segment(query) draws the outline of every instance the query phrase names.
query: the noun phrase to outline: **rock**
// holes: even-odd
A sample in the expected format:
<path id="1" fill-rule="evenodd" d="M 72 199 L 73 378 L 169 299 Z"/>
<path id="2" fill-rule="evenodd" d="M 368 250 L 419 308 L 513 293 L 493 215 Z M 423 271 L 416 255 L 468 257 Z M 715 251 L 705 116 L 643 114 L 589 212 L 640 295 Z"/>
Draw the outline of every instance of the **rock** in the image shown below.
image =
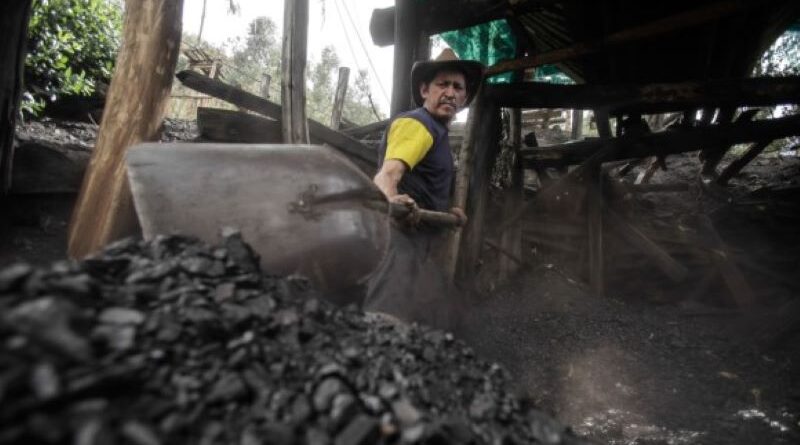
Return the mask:
<path id="1" fill-rule="evenodd" d="M 45 297 L 20 304 L 7 315 L 6 322 L 20 333 L 26 335 L 45 346 L 75 361 L 88 361 L 91 356 L 91 350 L 86 339 L 76 334 L 69 326 L 69 320 L 75 316 L 77 311 L 75 307 L 65 301 L 51 297 Z"/>
<path id="2" fill-rule="evenodd" d="M 98 318 L 100 322 L 104 323 L 122 325 L 140 325 L 145 321 L 145 317 L 142 312 L 132 309 L 121 307 L 113 307 L 102 310 Z"/>
<path id="3" fill-rule="evenodd" d="M 31 384 L 33 391 L 38 399 L 47 400 L 54 398 L 60 394 L 61 390 L 60 379 L 54 366 L 51 363 L 43 362 L 36 365 L 33 370 L 31 376 Z"/>
<path id="4" fill-rule="evenodd" d="M 0 270 L 0 293 L 9 293 L 19 288 L 26 278 L 33 272 L 33 268 L 31 265 L 24 263 L 17 263 Z"/>
<path id="5" fill-rule="evenodd" d="M 533 437 L 544 443 L 577 443 L 564 427 L 549 418 L 532 416 L 527 404 L 518 403 L 510 392 L 511 380 L 501 368 L 484 362 L 449 334 L 419 326 L 369 322 L 357 307 L 336 308 L 317 295 L 306 280 L 296 277 L 281 278 L 260 274 L 257 257 L 235 232 L 222 247 L 209 246 L 194 238 L 162 235 L 150 241 L 122 240 L 81 263 L 61 262 L 48 269 L 20 269 L 0 272 L 10 292 L 0 297 L 0 355 L 2 359 L 0 417 L 13 412 L 14 421 L 0 424 L 0 442 L 75 443 L 82 445 L 132 444 L 136 445 L 237 443 L 241 445 L 306 443 L 314 445 L 411 444 L 523 443 Z"/>
<path id="6" fill-rule="evenodd" d="M 133 444 L 138 445 L 160 445 L 161 443 L 153 429 L 148 426 L 137 421 L 128 421 L 123 424 L 121 431 L 122 435 Z"/>
<path id="7" fill-rule="evenodd" d="M 366 445 L 375 443 L 379 437 L 380 425 L 378 421 L 371 417 L 366 415 L 359 415 L 348 424 L 336 437 L 334 445 Z"/>
<path id="8" fill-rule="evenodd" d="M 313 399 L 313 403 L 314 409 L 318 412 L 329 412 L 333 399 L 336 395 L 346 391 L 346 387 L 342 381 L 336 377 L 328 377 L 319 384 L 314 392 Z"/>

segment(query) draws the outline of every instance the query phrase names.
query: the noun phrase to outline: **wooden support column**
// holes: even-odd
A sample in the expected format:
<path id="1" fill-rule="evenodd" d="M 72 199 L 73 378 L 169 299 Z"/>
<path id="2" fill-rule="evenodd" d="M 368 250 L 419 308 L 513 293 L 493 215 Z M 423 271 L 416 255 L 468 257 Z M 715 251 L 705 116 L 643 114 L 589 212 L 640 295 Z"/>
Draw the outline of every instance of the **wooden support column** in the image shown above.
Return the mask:
<path id="1" fill-rule="evenodd" d="M 15 128 L 22 85 L 24 60 L 26 54 L 27 32 L 32 0 L 7 0 L 0 4 L 0 27 L 3 31 L 3 38 L 0 44 L 0 59 L 3 63 L 0 67 L 0 196 L 5 195 L 11 187 Z"/>
<path id="2" fill-rule="evenodd" d="M 68 237 L 69 255 L 80 258 L 95 251 L 109 242 L 138 232 L 138 225 L 128 184 L 124 161 L 127 148 L 139 142 L 158 140 L 163 117 L 169 97 L 180 46 L 183 0 L 140 0 L 127 2 L 122 42 L 108 94 L 98 137 L 72 217 Z"/>
<path id="3" fill-rule="evenodd" d="M 583 109 L 573 109 L 572 112 L 572 125 L 570 137 L 573 140 L 577 140 L 582 137 L 583 117 Z"/>
<path id="4" fill-rule="evenodd" d="M 414 59 L 414 55 L 419 45 L 419 38 L 418 17 L 416 17 L 416 0 L 395 0 L 395 19 L 394 28 L 395 34 L 393 80 L 391 98 L 390 117 L 412 108 L 413 100 L 411 95 L 410 72 Z"/>
<path id="5" fill-rule="evenodd" d="M 468 220 L 461 243 L 461 251 L 457 275 L 466 279 L 474 277 L 477 270 L 484 239 L 486 210 L 489 197 L 489 184 L 492 170 L 499 151 L 499 138 L 500 122 L 499 109 L 487 98 L 476 116 L 479 122 L 472 140 L 473 144 L 469 147 L 473 154 L 472 173 L 469 184 L 466 211 Z"/>
<path id="6" fill-rule="evenodd" d="M 335 94 L 333 108 L 331 118 L 331 128 L 335 130 L 339 130 L 341 124 L 342 114 L 344 103 L 348 85 L 350 69 L 347 67 L 339 67 L 339 73 L 337 87 Z"/>
<path id="7" fill-rule="evenodd" d="M 308 0 L 284 0 L 284 25 L 282 55 L 282 68 L 281 91 L 283 142 L 289 144 L 309 144 L 309 133 L 305 107 L 305 69 L 307 60 L 307 36 L 309 11 Z"/>
<path id="8" fill-rule="evenodd" d="M 511 174 L 511 186 L 505 195 L 503 211 L 503 222 L 513 217 L 516 211 L 524 205 L 523 172 L 520 151 L 522 140 L 521 134 L 522 130 L 521 110 L 516 108 L 511 110 L 509 130 L 511 137 L 511 142 L 514 152 L 514 159 Z M 522 223 L 516 223 L 507 227 L 501 234 L 501 248 L 512 256 L 518 258 L 522 258 Z M 499 263 L 499 272 L 501 281 L 505 280 L 511 275 L 518 270 L 520 265 L 517 261 L 513 261 L 508 255 L 501 255 Z"/>
<path id="9" fill-rule="evenodd" d="M 585 181 L 587 189 L 586 198 L 586 211 L 589 269 L 589 279 L 590 287 L 595 295 L 603 296 L 605 289 L 603 240 L 603 208 L 602 185 L 602 158 L 586 166 L 586 174 Z M 612 135 L 608 110 L 604 109 L 596 109 L 595 116 L 598 133 L 601 139 L 610 139 Z"/>

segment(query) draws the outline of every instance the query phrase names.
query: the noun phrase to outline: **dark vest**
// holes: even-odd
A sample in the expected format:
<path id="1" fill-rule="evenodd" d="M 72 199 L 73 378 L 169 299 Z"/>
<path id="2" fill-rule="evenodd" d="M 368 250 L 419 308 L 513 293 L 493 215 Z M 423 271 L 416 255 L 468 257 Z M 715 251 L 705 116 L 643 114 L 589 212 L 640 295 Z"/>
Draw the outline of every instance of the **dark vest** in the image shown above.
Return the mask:
<path id="1" fill-rule="evenodd" d="M 403 117 L 415 119 L 424 125 L 432 136 L 433 144 L 426 154 L 414 168 L 404 174 L 398 186 L 398 191 L 412 197 L 421 208 L 438 211 L 448 211 L 450 206 L 450 196 L 454 167 L 453 157 L 450 149 L 447 127 L 432 117 L 423 106 L 396 116 L 390 123 L 384 135 L 379 149 L 378 168 L 382 166 L 385 156 L 389 129 L 394 120 Z"/>

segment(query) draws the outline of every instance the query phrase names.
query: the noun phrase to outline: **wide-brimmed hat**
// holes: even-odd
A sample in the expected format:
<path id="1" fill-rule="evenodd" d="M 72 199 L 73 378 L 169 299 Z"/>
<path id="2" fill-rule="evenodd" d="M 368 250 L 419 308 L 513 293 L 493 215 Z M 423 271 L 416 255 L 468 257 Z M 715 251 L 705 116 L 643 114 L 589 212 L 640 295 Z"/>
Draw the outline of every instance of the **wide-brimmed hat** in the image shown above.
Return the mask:
<path id="1" fill-rule="evenodd" d="M 411 74 L 411 86 L 413 98 L 417 106 L 421 106 L 424 102 L 420 92 L 420 84 L 424 81 L 432 79 L 438 71 L 458 71 L 463 73 L 465 77 L 467 96 L 465 106 L 469 104 L 473 99 L 483 77 L 484 71 L 484 67 L 482 63 L 472 60 L 460 60 L 453 50 L 446 47 L 436 59 L 427 61 L 418 61 L 413 64 Z"/>

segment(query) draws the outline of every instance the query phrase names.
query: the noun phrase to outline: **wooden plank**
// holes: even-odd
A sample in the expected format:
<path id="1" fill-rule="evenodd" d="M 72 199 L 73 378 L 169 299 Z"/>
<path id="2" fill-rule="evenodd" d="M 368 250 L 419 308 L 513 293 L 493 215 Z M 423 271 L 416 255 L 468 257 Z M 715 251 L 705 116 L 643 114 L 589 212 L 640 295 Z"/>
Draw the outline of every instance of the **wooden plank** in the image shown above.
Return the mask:
<path id="1" fill-rule="evenodd" d="M 350 69 L 347 67 L 340 67 L 339 70 L 337 88 L 335 94 L 330 127 L 335 130 L 339 130 L 341 125 L 343 108 L 348 85 Z"/>
<path id="2" fill-rule="evenodd" d="M 24 59 L 26 54 L 27 32 L 31 6 L 31 0 L 7 0 L 0 4 L 0 27 L 3 31 L 3 37 L 0 43 L 0 58 L 3 62 L 0 68 L 0 196 L 5 195 L 11 186 L 12 180 L 12 170 L 14 155 L 14 137 L 16 121 L 19 114 L 18 109 L 22 88 Z"/>
<path id="3" fill-rule="evenodd" d="M 784 77 L 765 77 L 742 79 L 728 79 L 693 82 L 640 84 L 582 85 L 558 85 L 539 82 L 526 82 L 499 84 L 487 84 L 487 93 L 500 105 L 506 107 L 541 108 L 568 108 L 581 109 L 608 108 L 612 114 L 631 113 L 646 113 L 683 111 L 688 108 L 702 106 L 715 107 L 769 106 L 800 103 L 800 76 Z"/>
<path id="4" fill-rule="evenodd" d="M 716 182 L 721 185 L 725 185 L 762 152 L 771 142 L 771 140 L 763 140 L 751 145 L 745 153 L 725 167 L 718 177 Z"/>
<path id="5" fill-rule="evenodd" d="M 194 90 L 226 101 L 240 107 L 266 116 L 275 119 L 281 119 L 282 114 L 280 105 L 224 83 L 218 80 L 208 78 L 198 73 L 191 71 L 181 71 L 175 76 L 186 86 Z M 356 161 L 373 169 L 377 164 L 377 155 L 375 151 L 356 140 L 340 132 L 331 129 L 316 121 L 309 119 L 308 124 L 310 134 L 312 138 L 318 138 L 321 142 L 329 145 Z"/>
<path id="6" fill-rule="evenodd" d="M 611 47 L 631 42 L 635 42 L 695 26 L 724 17 L 747 7 L 747 3 L 739 1 L 722 1 L 711 4 L 704 5 L 696 9 L 666 17 L 655 21 L 616 32 L 603 38 L 577 44 L 551 51 L 508 61 L 501 61 L 487 69 L 487 77 L 506 72 L 530 68 L 547 64 L 555 64 L 591 54 L 604 51 Z"/>
<path id="7" fill-rule="evenodd" d="M 620 234 L 622 238 L 638 249 L 649 257 L 663 273 L 676 283 L 684 281 L 688 274 L 688 269 L 678 262 L 662 248 L 655 243 L 649 238 L 637 227 L 611 209 L 606 209 L 606 218 L 611 227 Z"/>
<path id="8" fill-rule="evenodd" d="M 305 69 L 307 61 L 308 0 L 284 0 L 284 21 L 281 71 L 282 69 L 281 90 L 283 142 L 289 144 L 309 144 L 309 130 L 306 116 L 305 83 Z"/>
<path id="9" fill-rule="evenodd" d="M 623 136 L 609 140 L 591 139 L 575 142 L 531 149 L 523 149 L 522 154 L 527 163 L 540 164 L 567 165 L 580 163 L 602 148 L 612 146 L 618 149 L 616 153 L 604 161 L 638 158 L 656 155 L 666 155 L 698 150 L 701 146 L 713 143 L 724 143 L 730 145 L 769 139 L 776 139 L 800 134 L 800 116 L 789 116 L 780 118 L 742 123 L 732 123 L 716 125 L 703 128 L 688 128 L 671 130 L 651 134 Z"/>
<path id="10" fill-rule="evenodd" d="M 182 0 L 142 0 L 127 3 L 122 42 L 108 94 L 96 145 L 79 194 L 68 232 L 69 255 L 79 258 L 94 252 L 109 242 L 139 232 L 125 170 L 124 160 L 127 147 L 140 142 L 157 140 L 168 101 L 179 51 L 181 34 Z"/>
<path id="11" fill-rule="evenodd" d="M 197 126 L 201 137 L 210 141 L 245 143 L 271 143 L 276 144 L 282 142 L 282 129 L 280 121 L 267 119 L 255 115 L 233 110 L 198 107 L 197 112 Z"/>

